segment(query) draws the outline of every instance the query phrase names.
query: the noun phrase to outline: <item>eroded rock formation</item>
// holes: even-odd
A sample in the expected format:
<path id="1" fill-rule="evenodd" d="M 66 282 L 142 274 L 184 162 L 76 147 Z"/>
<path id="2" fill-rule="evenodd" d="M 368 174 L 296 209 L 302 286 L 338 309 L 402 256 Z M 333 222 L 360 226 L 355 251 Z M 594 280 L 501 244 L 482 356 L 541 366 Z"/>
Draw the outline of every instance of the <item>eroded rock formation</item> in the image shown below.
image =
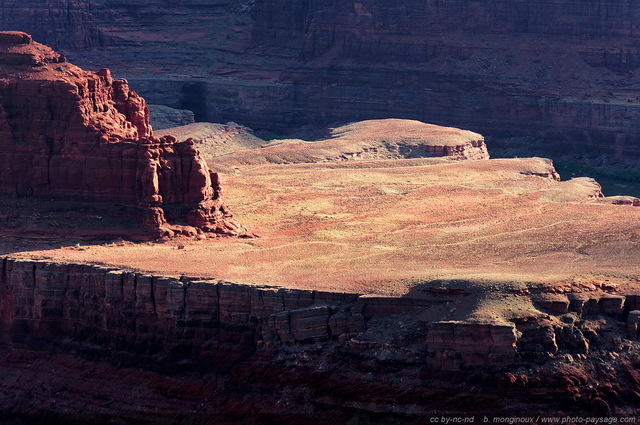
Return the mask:
<path id="1" fill-rule="evenodd" d="M 205 232 L 232 234 L 242 233 L 246 230 L 234 220 L 221 202 L 218 176 L 209 170 L 191 141 L 178 142 L 174 137 L 154 138 L 149 121 L 149 111 L 144 100 L 130 89 L 126 80 L 114 80 L 107 68 L 95 73 L 86 71 L 66 62 L 65 58 L 44 45 L 33 42 L 29 34 L 3 31 L 0 35 L 0 132 L 0 194 L 16 197 L 30 196 L 93 202 L 116 203 L 130 207 L 148 234 L 154 237 L 179 233 L 190 235 Z"/>
<path id="2" fill-rule="evenodd" d="M 230 416 L 243 423 L 270 418 L 279 423 L 301 423 L 310 418 L 321 424 L 378 414 L 376 423 L 421 423 L 436 414 L 507 416 L 531 414 L 631 415 L 640 402 L 637 375 L 639 298 L 605 282 L 556 286 L 532 284 L 508 296 L 530 297 L 539 310 L 534 314 L 501 321 L 446 320 L 447 312 L 482 297 L 499 295 L 495 289 L 476 287 L 461 281 L 430 282 L 402 298 L 238 285 L 223 281 L 157 276 L 99 266 L 4 258 L 0 260 L 0 342 L 3 346 L 1 411 L 15 415 L 29 413 L 62 414 L 67 421 L 89 412 L 110 412 L 119 418 L 145 417 L 146 422 L 161 424 L 177 416 L 197 424 Z M 122 404 L 119 393 L 107 396 L 117 404 L 102 404 L 106 392 L 121 385 L 130 385 Z M 24 390 L 33 386 L 30 381 L 38 382 L 35 391 L 46 396 L 23 398 Z M 141 369 L 172 372 L 170 379 Z M 127 384 L 126 375 L 134 373 L 138 382 Z M 15 382 L 11 368 L 20 371 L 22 379 Z M 139 403 L 150 398 L 154 411 Z M 83 377 L 75 383 L 79 366 Z M 155 389 L 146 394 L 141 388 Z M 510 294 L 506 286 L 501 295 Z"/>
<path id="3" fill-rule="evenodd" d="M 259 149 L 243 149 L 226 153 L 224 148 L 214 150 L 214 155 L 206 155 L 209 165 L 214 169 L 223 170 L 242 165 L 329 162 L 337 162 L 359 160 L 437 157 L 453 160 L 485 160 L 490 158 L 483 136 L 467 130 L 428 124 L 412 120 L 384 119 L 362 121 L 330 129 L 315 141 L 311 142 L 299 139 L 274 139 L 270 143 L 261 145 Z M 183 128 L 187 135 L 190 128 Z"/>

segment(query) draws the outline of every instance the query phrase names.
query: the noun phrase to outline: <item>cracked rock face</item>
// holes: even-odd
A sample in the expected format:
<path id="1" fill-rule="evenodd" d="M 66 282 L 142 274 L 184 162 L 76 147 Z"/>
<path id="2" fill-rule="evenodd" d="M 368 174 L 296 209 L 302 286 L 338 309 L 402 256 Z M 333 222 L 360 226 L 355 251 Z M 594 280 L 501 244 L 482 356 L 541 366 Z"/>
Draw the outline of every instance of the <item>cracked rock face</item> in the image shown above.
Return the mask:
<path id="1" fill-rule="evenodd" d="M 74 201 L 115 203 L 126 206 L 142 225 L 145 232 L 152 237 L 171 236 L 176 233 L 191 235 L 206 232 L 235 235 L 246 231 L 227 211 L 220 198 L 220 186 L 217 174 L 210 171 L 191 141 L 179 141 L 170 136 L 155 139 L 149 121 L 149 112 L 145 100 L 130 89 L 126 79 L 114 80 L 108 68 L 97 72 L 88 72 L 66 62 L 65 58 L 46 46 L 33 42 L 28 34 L 17 32 L 1 32 L 0 37 L 0 117 L 0 194 L 16 197 L 32 196 Z"/>
<path id="2" fill-rule="evenodd" d="M 559 415 L 630 415 L 638 410 L 638 329 L 640 296 L 626 292 L 636 284 L 621 289 L 603 282 L 586 285 L 523 285 L 511 298 L 529 297 L 540 310 L 510 321 L 439 320 L 441 310 L 464 305 L 468 298 L 503 295 L 507 287 L 473 287 L 462 281 L 428 283 L 414 294 L 400 298 L 242 285 L 218 280 L 146 274 L 102 266 L 0 257 L 0 380 L 4 397 L 0 397 L 0 409 L 12 419 L 31 414 L 57 414 L 79 423 L 90 412 L 90 423 L 114 423 L 110 418 L 158 424 L 189 417 L 189 423 L 258 423 L 266 417 L 283 424 L 312 423 L 316 424 L 349 423 L 349 419 L 379 415 L 383 423 L 424 424 L 434 415 L 472 414 L 506 417 L 515 414 L 537 415 L 552 411 Z"/>

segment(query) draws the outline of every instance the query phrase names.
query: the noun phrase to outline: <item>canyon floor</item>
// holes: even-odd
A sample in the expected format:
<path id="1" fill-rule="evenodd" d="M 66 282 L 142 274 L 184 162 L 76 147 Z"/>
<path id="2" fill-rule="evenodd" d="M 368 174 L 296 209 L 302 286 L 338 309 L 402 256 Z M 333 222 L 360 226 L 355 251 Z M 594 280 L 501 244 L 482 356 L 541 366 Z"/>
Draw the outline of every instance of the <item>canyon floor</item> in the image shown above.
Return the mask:
<path id="1" fill-rule="evenodd" d="M 19 259 L 41 262 L 99 265 L 151 275 L 207 279 L 219 291 L 246 287 L 219 283 L 226 281 L 285 296 L 264 286 L 305 290 L 327 303 L 349 294 L 371 310 L 364 331 L 270 347 L 267 332 L 278 332 L 277 313 L 254 336 L 232 321 L 246 313 L 233 313 L 215 335 L 216 359 L 234 358 L 231 363 L 203 374 L 195 371 L 164 373 L 120 362 L 117 348 L 73 343 L 73 338 L 57 341 L 50 354 L 25 347 L 0 351 L 5 411 L 11 413 L 6 423 L 151 423 L 155 424 L 248 423 L 332 423 L 408 424 L 445 414 L 466 415 L 478 424 L 483 414 L 504 415 L 632 415 L 639 402 L 637 367 L 640 363 L 631 318 L 640 286 L 640 210 L 634 197 L 603 197 L 598 182 L 586 177 L 560 182 L 550 159 L 536 158 L 462 160 L 458 157 L 398 158 L 399 151 L 415 142 L 409 139 L 394 143 L 384 131 L 375 136 L 386 144 L 341 141 L 345 133 L 315 142 L 293 140 L 260 144 L 243 131 L 226 128 L 212 138 L 203 133 L 196 142 L 212 168 L 219 172 L 227 206 L 257 237 L 180 237 L 151 241 L 126 240 L 116 236 L 136 229 L 129 216 L 113 205 L 74 204 L 52 200 L 6 199 L 0 207 L 0 254 Z M 509 331 L 509 352 L 519 351 L 516 364 L 485 369 L 451 367 L 449 343 L 461 352 L 494 350 L 500 325 Z M 284 312 L 292 324 L 294 315 L 322 312 L 329 308 L 325 304 Z M 438 348 L 437 326 L 456 328 L 455 337 L 445 338 L 445 348 Z M 143 342 L 144 328 L 172 321 L 156 318 L 132 334 Z M 240 299 L 231 297 L 217 308 L 245 308 Z M 43 281 L 65 267 L 54 265 L 41 272 Z M 436 357 L 425 351 L 425 324 L 429 324 L 429 345 Z M 73 291 L 39 290 L 44 298 Z M 149 298 L 154 314 L 163 299 Z M 320 330 L 327 333 L 327 318 L 320 318 Z M 208 144 L 225 144 L 223 152 Z"/>
<path id="2" fill-rule="evenodd" d="M 331 291 L 402 296 L 421 283 L 436 280 L 462 280 L 483 283 L 570 285 L 606 281 L 624 288 L 636 286 L 640 277 L 640 209 L 631 205 L 612 205 L 607 198 L 597 198 L 599 187 L 594 180 L 583 178 L 559 182 L 554 179 L 551 161 L 539 158 L 525 158 L 465 161 L 436 158 L 369 160 L 306 164 L 237 165 L 234 172 L 221 176 L 227 202 L 234 215 L 260 237 L 254 238 L 173 239 L 153 242 L 111 241 L 74 238 L 73 231 L 65 236 L 64 216 L 76 226 L 75 235 L 82 235 L 80 219 L 59 211 L 59 219 L 43 213 L 27 227 L 24 220 L 4 217 L 14 223 L 2 238 L 3 252 L 20 257 L 43 258 L 58 261 L 98 263 L 164 275 L 216 278 L 238 283 Z M 87 227 L 100 222 L 103 217 L 84 213 Z M 487 313 L 487 319 L 513 314 L 499 310 Z M 49 229 L 57 230 L 59 234 L 42 235 Z M 10 232 L 22 232 L 23 238 L 12 236 Z"/>

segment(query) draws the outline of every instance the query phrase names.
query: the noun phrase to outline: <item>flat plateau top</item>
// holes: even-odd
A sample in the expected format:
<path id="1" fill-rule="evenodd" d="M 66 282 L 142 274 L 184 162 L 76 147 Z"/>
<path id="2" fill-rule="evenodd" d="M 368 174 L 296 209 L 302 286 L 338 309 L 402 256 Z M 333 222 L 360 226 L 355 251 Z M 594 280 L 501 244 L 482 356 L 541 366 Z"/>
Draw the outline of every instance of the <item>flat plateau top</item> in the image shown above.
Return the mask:
<path id="1" fill-rule="evenodd" d="M 425 123 L 419 121 L 402 119 L 383 119 L 356 122 L 333 129 L 330 138 L 348 141 L 352 143 L 362 140 L 370 140 L 383 139 L 390 142 L 414 139 L 421 139 L 426 145 L 443 146 L 456 146 L 478 140 L 485 140 L 480 134 L 465 130 L 452 127 L 446 127 Z"/>
<path id="2" fill-rule="evenodd" d="M 95 262 L 167 275 L 201 276 L 241 283 L 334 291 L 396 295 L 406 294 L 414 283 L 432 279 L 465 279 L 481 281 L 565 283 L 600 279 L 635 285 L 640 276 L 640 207 L 602 203 L 590 197 L 600 187 L 590 179 L 557 182 L 546 176 L 552 168 L 549 161 L 537 158 L 476 161 L 450 161 L 439 159 L 420 159 L 385 161 L 366 161 L 325 164 L 271 165 L 240 169 L 236 173 L 221 176 L 226 202 L 236 217 L 262 237 L 253 239 L 224 238 L 203 240 L 178 239 L 156 243 L 66 242 L 64 248 L 57 242 L 13 249 L 4 247 L 3 252 L 14 256 L 45 258 L 58 261 Z"/>
<path id="3" fill-rule="evenodd" d="M 243 150 L 215 149 L 223 155 L 214 154 L 209 148 L 202 152 L 210 167 L 219 172 L 229 172 L 237 168 L 271 164 L 315 163 L 338 162 L 356 157 L 360 160 L 414 158 L 423 154 L 426 147 L 440 148 L 435 156 L 447 156 L 445 149 L 469 149 L 478 148 L 475 157 L 488 158 L 482 135 L 466 130 L 435 125 L 413 120 L 399 119 L 377 119 L 356 122 L 328 129 L 325 134 L 312 136 L 314 141 L 298 139 L 275 139 L 264 145 L 261 149 L 247 148 Z M 199 133 L 186 127 L 164 130 L 168 134 L 173 134 L 179 137 L 192 133 L 195 139 Z"/>

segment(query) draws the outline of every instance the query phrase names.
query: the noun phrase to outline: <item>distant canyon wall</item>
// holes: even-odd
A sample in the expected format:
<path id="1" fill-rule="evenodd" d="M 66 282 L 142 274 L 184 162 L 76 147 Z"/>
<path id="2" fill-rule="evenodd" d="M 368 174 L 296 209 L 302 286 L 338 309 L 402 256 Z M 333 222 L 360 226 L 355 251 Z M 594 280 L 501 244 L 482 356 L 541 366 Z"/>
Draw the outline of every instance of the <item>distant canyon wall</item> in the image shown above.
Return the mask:
<path id="1" fill-rule="evenodd" d="M 513 1 L 434 0 L 337 2 L 326 0 L 259 0 L 243 2 L 136 2 L 67 0 L 66 13 L 32 14 L 33 6 L 3 6 L 1 25 L 39 26 L 46 15 L 49 30 L 38 29 L 46 39 L 64 46 L 75 60 L 86 66 L 96 57 L 130 80 L 133 87 L 152 103 L 194 110 L 197 119 L 218 122 L 233 121 L 282 134 L 304 127 L 375 118 L 407 118 L 475 130 L 491 138 L 530 137 L 537 140 L 533 152 L 603 155 L 616 163 L 640 157 L 640 80 L 637 76 L 640 59 L 640 5 L 632 1 L 525 0 Z"/>
<path id="2" fill-rule="evenodd" d="M 470 55 L 472 50 L 496 49 L 495 38 L 501 36 L 517 37 L 502 40 L 502 50 L 508 50 L 516 45 L 518 36 L 530 34 L 550 38 L 541 42 L 555 41 L 571 43 L 576 52 L 591 65 L 604 66 L 619 71 L 635 69 L 639 66 L 638 47 L 632 40 L 639 35 L 640 6 L 634 1 L 594 0 L 590 1 L 526 0 L 507 1 L 454 0 L 400 1 L 363 0 L 351 2 L 336 2 L 332 0 L 257 0 L 254 12 L 255 23 L 253 36 L 256 43 L 279 48 L 288 45 L 293 57 L 301 55 L 308 60 L 325 56 L 330 50 L 332 56 L 366 64 L 394 61 L 409 63 L 424 63 L 433 59 Z M 607 40 L 615 39 L 618 43 L 614 44 Z"/>
<path id="3" fill-rule="evenodd" d="M 16 0 L 5 0 L 0 6 L 0 30 L 9 31 L 22 31 L 31 34 L 37 42 L 57 47 L 65 47 L 75 49 L 81 49 L 97 47 L 104 45 L 105 41 L 96 21 L 93 6 L 95 2 L 83 0 L 49 0 L 45 1 L 31 0 L 20 1 Z"/>

